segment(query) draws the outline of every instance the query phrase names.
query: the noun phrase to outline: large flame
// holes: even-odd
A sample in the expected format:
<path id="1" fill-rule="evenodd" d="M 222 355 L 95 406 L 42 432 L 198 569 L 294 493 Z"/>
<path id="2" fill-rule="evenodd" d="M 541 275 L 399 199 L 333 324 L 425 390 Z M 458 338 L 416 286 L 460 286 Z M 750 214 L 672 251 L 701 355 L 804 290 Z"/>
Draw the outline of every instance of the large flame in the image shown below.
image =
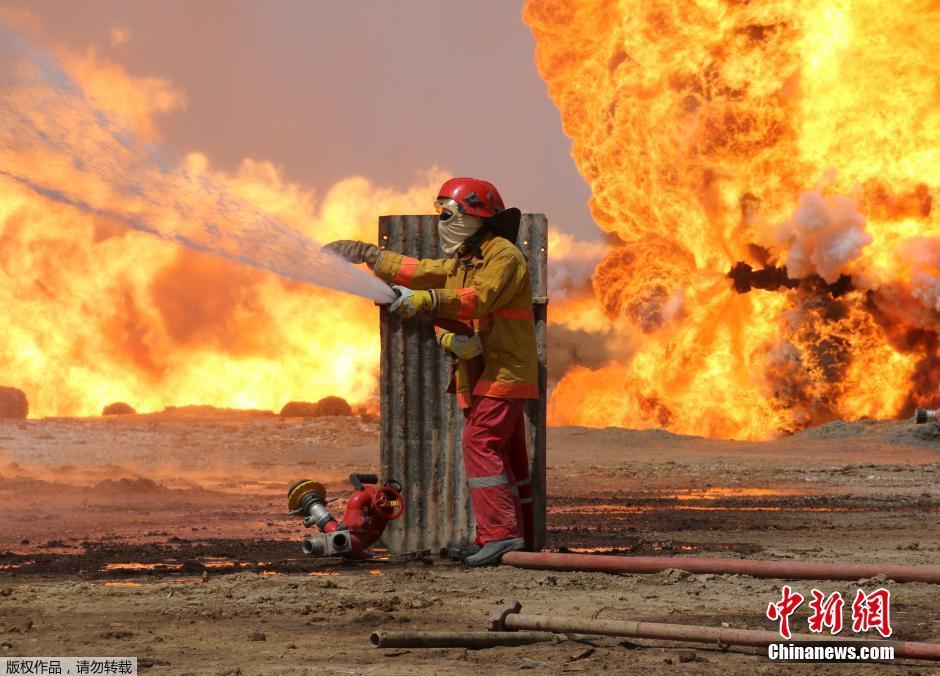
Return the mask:
<path id="1" fill-rule="evenodd" d="M 737 438 L 763 438 L 833 418 L 896 417 L 931 399 L 937 390 L 937 334 L 940 324 L 940 227 L 934 202 L 940 177 L 940 5 L 924 1 L 826 0 L 747 3 L 730 0 L 656 0 L 645 2 L 578 0 L 527 0 L 523 16 L 536 37 L 536 63 L 561 114 L 577 166 L 592 188 L 591 210 L 599 226 L 620 239 L 594 271 L 594 292 L 600 307 L 617 330 L 640 338 L 631 354 L 597 370 L 575 366 L 559 384 L 549 411 L 555 424 L 662 426 L 678 432 Z"/>
<path id="2" fill-rule="evenodd" d="M 0 350 L 0 385 L 18 386 L 29 395 L 31 415 L 95 415 L 110 401 L 127 401 L 142 411 L 159 410 L 168 405 L 203 404 L 243 408 L 279 409 L 288 400 L 340 395 L 357 404 L 374 404 L 379 347 L 377 314 L 370 301 L 298 283 L 171 244 L 40 195 L 13 180 L 0 177 L 0 314 L 4 327 Z M 434 169 L 405 191 L 378 187 L 362 176 L 343 179 L 319 198 L 306 188 L 286 181 L 272 163 L 247 159 L 233 174 L 215 170 L 207 158 L 195 152 L 183 159 L 188 171 L 290 224 L 320 242 L 342 237 L 374 241 L 377 216 L 383 213 L 422 213 L 444 176 Z M 137 78 L 92 52 L 79 54 L 55 51 L 58 64 L 99 109 L 122 120 L 137 136 L 157 141 L 156 116 L 186 104 L 184 96 L 172 84 L 157 78 Z M 4 168 L 27 174 L 33 165 L 48 173 L 62 161 L 53 150 L 6 159 Z M 4 95 L 17 98 L 21 106 L 41 105 L 47 91 L 8 91 Z M 106 195 L 111 212 L 134 211 L 132 204 L 114 204 L 121 195 Z M 76 187 L 93 197 L 105 187 L 90 181 Z M 62 110 L 57 123 L 67 130 L 69 110 Z M 162 195 L 168 205 L 188 196 Z M 89 164 L 107 157 L 83 157 Z"/>

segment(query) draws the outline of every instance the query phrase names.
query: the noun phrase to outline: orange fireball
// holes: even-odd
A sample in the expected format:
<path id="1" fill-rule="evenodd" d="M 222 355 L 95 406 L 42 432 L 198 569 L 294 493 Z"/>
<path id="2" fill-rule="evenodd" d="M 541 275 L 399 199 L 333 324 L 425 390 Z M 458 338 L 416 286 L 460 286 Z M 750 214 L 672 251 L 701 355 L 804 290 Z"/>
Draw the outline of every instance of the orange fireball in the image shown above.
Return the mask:
<path id="1" fill-rule="evenodd" d="M 612 3 L 589 0 L 527 0 L 523 16 L 536 37 L 536 63 L 561 114 L 577 166 L 592 188 L 591 209 L 598 226 L 620 239 L 595 269 L 594 286 L 597 302 L 617 331 L 641 337 L 632 355 L 597 370 L 575 368 L 560 382 L 549 407 L 554 424 L 661 426 L 676 432 L 735 438 L 765 438 L 833 419 L 908 415 L 915 405 L 932 401 L 937 390 L 937 332 L 940 328 L 940 232 L 937 210 L 940 58 L 939 5 L 911 0 L 889 4 L 867 0 L 774 1 L 765 3 L 666 1 Z"/>

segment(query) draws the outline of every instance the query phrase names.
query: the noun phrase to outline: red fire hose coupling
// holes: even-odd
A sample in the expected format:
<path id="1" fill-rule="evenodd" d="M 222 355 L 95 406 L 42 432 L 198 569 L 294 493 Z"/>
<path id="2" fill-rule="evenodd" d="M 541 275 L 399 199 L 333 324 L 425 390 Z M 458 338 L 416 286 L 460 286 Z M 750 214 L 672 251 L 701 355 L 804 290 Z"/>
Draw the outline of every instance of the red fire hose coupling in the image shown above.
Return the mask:
<path id="1" fill-rule="evenodd" d="M 316 481 L 302 480 L 294 484 L 288 492 L 289 515 L 304 516 L 304 527 L 316 526 L 322 532 L 318 535 L 304 537 L 303 542 L 303 553 L 313 556 L 341 556 L 348 559 L 370 559 L 373 555 L 369 547 L 381 538 L 388 523 L 400 517 L 404 508 L 400 483 L 390 479 L 380 486 L 377 474 L 351 474 L 350 481 L 355 490 L 349 498 L 342 521 L 338 521 L 330 514 L 327 504 L 325 487 Z"/>

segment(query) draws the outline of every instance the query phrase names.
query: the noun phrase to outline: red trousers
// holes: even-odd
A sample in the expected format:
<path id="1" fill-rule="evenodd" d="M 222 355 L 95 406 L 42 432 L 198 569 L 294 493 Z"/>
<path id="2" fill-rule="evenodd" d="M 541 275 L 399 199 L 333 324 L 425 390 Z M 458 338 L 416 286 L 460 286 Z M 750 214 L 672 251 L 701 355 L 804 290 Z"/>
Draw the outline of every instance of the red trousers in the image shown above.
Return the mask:
<path id="1" fill-rule="evenodd" d="M 524 400 L 487 397 L 473 397 L 471 407 L 465 410 L 462 450 L 471 501 L 476 519 L 477 544 L 523 536 L 530 545 L 532 541 L 532 503 L 525 429 Z"/>

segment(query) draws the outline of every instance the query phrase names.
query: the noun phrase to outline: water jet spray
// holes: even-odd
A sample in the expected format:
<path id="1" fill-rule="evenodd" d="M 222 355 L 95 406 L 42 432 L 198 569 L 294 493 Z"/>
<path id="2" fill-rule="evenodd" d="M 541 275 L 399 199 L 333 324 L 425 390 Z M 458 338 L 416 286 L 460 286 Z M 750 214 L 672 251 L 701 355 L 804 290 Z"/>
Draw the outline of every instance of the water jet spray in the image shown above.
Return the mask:
<path id="1" fill-rule="evenodd" d="M 0 176 L 51 200 L 183 246 L 276 273 L 283 277 L 388 303 L 395 299 L 390 289 L 373 275 L 324 250 L 311 238 L 242 196 L 238 186 L 224 175 L 211 173 L 195 155 L 178 162 L 169 161 L 165 149 L 140 139 L 130 126 L 104 110 L 72 79 L 59 64 L 21 39 L 0 30 L 0 79 L 4 84 L 0 99 Z M 16 95 L 23 90 L 32 92 L 28 107 Z M 22 162 L 22 158 L 38 158 L 42 161 Z"/>

